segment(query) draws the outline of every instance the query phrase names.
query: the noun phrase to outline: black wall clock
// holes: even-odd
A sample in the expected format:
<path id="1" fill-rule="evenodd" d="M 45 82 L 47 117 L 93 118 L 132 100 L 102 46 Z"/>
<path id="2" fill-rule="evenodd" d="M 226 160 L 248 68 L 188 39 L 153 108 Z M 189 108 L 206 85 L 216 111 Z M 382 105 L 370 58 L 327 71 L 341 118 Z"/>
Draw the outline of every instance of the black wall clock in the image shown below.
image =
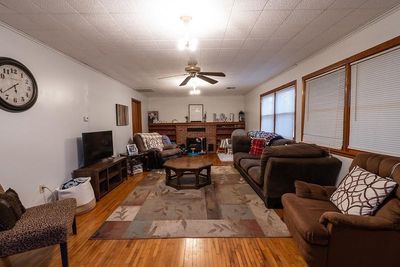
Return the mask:
<path id="1" fill-rule="evenodd" d="M 36 102 L 38 94 L 38 90 L 36 82 L 33 75 L 26 66 L 19 62 L 10 58 L 0 57 L 0 108 L 12 112 L 19 112 L 24 111 L 32 107 Z"/>

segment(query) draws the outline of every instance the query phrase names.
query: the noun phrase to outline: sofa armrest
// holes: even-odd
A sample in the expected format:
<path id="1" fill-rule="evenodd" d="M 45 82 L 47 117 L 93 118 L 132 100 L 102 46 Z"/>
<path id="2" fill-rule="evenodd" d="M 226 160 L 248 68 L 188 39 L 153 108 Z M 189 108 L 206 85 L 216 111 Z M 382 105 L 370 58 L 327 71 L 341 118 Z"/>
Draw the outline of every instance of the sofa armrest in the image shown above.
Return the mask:
<path id="1" fill-rule="evenodd" d="M 378 230 L 395 230 L 395 225 L 390 221 L 381 217 L 373 216 L 366 216 L 348 215 L 337 212 L 326 212 L 321 215 L 319 222 L 325 225 L 331 224 L 334 226 L 352 227 L 361 229 Z"/>
<path id="2" fill-rule="evenodd" d="M 166 150 L 174 149 L 178 147 L 177 144 L 167 144 L 165 145 L 164 145 L 163 149 Z"/>
<path id="3" fill-rule="evenodd" d="M 316 184 L 309 183 L 302 181 L 296 180 L 295 183 L 296 195 L 299 197 L 311 199 L 322 200 L 328 201 L 333 193 L 336 189 L 336 187 L 334 186 L 323 186 Z"/>
<path id="4" fill-rule="evenodd" d="M 231 136 L 232 144 L 232 150 L 233 154 L 234 154 L 238 152 L 243 152 L 247 153 L 250 151 L 251 143 L 251 139 L 252 138 L 248 137 L 247 132 L 241 129 L 238 129 L 233 131 Z"/>

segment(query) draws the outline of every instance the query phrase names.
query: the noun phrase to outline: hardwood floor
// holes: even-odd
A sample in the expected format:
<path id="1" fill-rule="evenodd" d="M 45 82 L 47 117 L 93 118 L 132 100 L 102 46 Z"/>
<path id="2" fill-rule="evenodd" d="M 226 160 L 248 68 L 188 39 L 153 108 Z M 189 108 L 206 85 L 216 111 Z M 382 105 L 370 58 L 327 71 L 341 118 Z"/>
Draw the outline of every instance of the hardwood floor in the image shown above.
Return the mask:
<path id="1" fill-rule="evenodd" d="M 165 239 L 131 240 L 88 240 L 105 220 L 145 176 L 145 173 L 131 177 L 99 201 L 95 209 L 88 213 L 77 217 L 78 232 L 76 236 L 71 235 L 68 243 L 70 267 L 81 266 L 177 266 L 191 266 L 195 267 L 210 266 L 274 266 L 307 266 L 299 253 L 295 244 L 291 238 L 187 238 Z M 16 255 L 0 260 L 0 266 L 61 266 L 59 246 L 54 246 Z M 231 163 L 222 163 L 215 154 L 206 155 L 216 165 L 228 165 Z"/>

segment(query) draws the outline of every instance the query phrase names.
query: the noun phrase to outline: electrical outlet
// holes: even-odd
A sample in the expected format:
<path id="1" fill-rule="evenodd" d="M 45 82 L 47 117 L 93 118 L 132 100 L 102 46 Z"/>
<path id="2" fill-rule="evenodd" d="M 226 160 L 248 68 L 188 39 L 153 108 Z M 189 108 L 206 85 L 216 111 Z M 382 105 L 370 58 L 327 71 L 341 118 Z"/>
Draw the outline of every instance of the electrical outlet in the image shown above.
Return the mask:
<path id="1" fill-rule="evenodd" d="M 45 185 L 39 185 L 39 190 L 40 194 L 43 194 L 45 189 Z"/>

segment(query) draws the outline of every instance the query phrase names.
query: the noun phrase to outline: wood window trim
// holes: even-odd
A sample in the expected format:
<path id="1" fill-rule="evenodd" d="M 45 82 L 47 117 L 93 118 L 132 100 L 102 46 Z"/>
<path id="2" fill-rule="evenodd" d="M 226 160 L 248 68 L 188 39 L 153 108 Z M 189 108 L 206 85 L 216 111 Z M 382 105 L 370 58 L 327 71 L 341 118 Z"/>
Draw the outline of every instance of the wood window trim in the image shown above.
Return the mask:
<path id="1" fill-rule="evenodd" d="M 349 148 L 350 128 L 350 116 L 351 94 L 351 64 L 355 62 L 369 57 L 385 51 L 400 45 L 400 35 L 387 41 L 342 60 L 306 75 L 302 77 L 302 96 L 301 131 L 301 141 L 303 141 L 304 133 L 305 111 L 306 99 L 306 81 L 313 78 L 343 67 L 345 68 L 345 81 L 344 104 L 343 144 L 342 149 L 335 149 L 324 147 L 334 154 L 351 158 L 354 158 L 359 153 L 368 151 L 357 150 Z"/>
<path id="2" fill-rule="evenodd" d="M 274 94 L 274 133 L 276 129 L 276 94 L 277 92 L 288 88 L 289 87 L 294 87 L 295 92 L 294 109 L 294 133 L 293 140 L 296 140 L 296 129 L 297 109 L 297 80 L 292 80 L 294 81 L 289 82 L 274 89 L 268 91 L 264 93 L 260 94 L 259 109 L 260 118 L 259 121 L 259 127 L 261 130 L 262 112 L 262 97 L 266 96 L 267 95 Z"/>

